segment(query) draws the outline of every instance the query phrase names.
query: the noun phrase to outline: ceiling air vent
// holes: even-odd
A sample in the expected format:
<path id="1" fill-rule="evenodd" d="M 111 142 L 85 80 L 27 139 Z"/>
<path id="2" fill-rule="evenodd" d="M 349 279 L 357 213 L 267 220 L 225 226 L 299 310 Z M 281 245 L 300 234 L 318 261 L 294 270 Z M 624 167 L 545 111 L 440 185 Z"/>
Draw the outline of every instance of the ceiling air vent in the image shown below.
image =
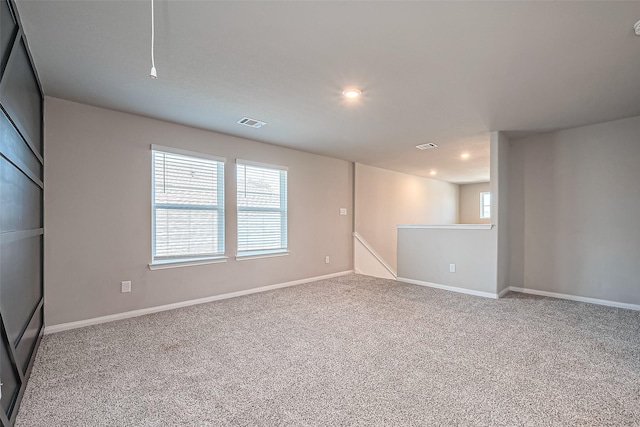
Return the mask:
<path id="1" fill-rule="evenodd" d="M 254 128 L 259 128 L 266 124 L 267 123 L 258 120 L 246 117 L 244 117 L 241 119 L 236 123 Z"/>
<path id="2" fill-rule="evenodd" d="M 418 148 L 420 150 L 424 150 L 436 148 L 438 147 L 437 144 L 433 143 L 424 143 L 426 144 L 417 145 L 416 148 Z"/>

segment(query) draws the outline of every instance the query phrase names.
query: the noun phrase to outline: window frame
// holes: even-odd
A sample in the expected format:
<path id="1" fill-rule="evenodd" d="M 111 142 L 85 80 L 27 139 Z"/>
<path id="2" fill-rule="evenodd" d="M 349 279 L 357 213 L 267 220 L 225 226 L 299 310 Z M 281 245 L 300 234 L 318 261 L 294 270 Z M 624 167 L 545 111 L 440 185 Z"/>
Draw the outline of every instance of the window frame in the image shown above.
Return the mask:
<path id="1" fill-rule="evenodd" d="M 490 219 L 491 217 L 491 192 L 487 191 L 485 192 L 480 192 L 480 219 Z M 488 196 L 489 215 L 487 216 L 484 215 L 484 209 L 486 205 L 485 206 L 484 200 L 485 196 Z"/>
<path id="2" fill-rule="evenodd" d="M 226 243 L 225 228 L 226 224 L 225 195 L 225 170 L 226 158 L 167 146 L 152 144 L 151 149 L 151 237 L 151 261 L 149 265 L 150 270 L 205 264 L 226 262 Z M 156 257 L 156 211 L 159 205 L 166 205 L 175 208 L 179 206 L 196 206 L 194 205 L 164 204 L 156 204 L 155 157 L 156 152 L 208 160 L 218 162 L 217 173 L 217 203 L 215 207 L 198 206 L 204 210 L 216 211 L 221 220 L 217 226 L 218 252 L 211 254 L 204 254 L 200 256 L 187 255 L 179 256 Z"/>
<path id="3" fill-rule="evenodd" d="M 289 255 L 289 231 L 288 222 L 289 218 L 288 213 L 288 194 L 289 190 L 288 179 L 288 167 L 280 165 L 241 159 L 236 159 L 236 168 L 235 172 L 236 186 L 236 260 L 243 260 L 276 257 Z M 239 190 L 238 179 L 239 167 L 240 165 L 274 170 L 280 172 L 280 209 L 271 208 L 263 209 L 242 207 L 237 201 L 237 197 Z M 280 212 L 281 216 L 281 247 L 274 249 L 261 249 L 240 251 L 240 236 L 239 215 L 241 211 L 257 211 Z"/>

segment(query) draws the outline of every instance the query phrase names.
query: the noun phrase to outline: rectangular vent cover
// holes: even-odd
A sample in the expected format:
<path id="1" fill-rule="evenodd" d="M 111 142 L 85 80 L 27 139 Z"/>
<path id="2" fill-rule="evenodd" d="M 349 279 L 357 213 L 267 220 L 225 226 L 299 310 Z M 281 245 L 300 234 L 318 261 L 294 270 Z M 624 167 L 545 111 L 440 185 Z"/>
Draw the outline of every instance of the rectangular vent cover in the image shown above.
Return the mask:
<path id="1" fill-rule="evenodd" d="M 421 150 L 424 150 L 436 148 L 438 147 L 437 144 L 433 143 L 426 143 L 424 144 L 418 145 L 415 147 Z"/>
<path id="2" fill-rule="evenodd" d="M 244 117 L 241 119 L 236 123 L 240 124 L 254 128 L 259 128 L 266 124 L 266 122 L 264 122 L 254 119 L 246 117 Z"/>

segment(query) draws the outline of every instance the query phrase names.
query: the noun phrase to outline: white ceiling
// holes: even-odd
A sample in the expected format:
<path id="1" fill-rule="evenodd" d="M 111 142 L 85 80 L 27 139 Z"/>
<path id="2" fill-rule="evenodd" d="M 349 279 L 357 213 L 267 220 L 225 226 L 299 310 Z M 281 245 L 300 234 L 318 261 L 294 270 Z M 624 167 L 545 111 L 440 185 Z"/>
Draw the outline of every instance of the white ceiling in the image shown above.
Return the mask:
<path id="1" fill-rule="evenodd" d="M 159 80 L 150 80 L 150 1 L 49 1 L 18 0 L 18 9 L 46 95 L 139 114 L 423 176 L 436 168 L 437 178 L 458 183 L 488 180 L 488 131 L 503 130 L 524 133 L 566 128 L 640 115 L 640 37 L 633 34 L 633 24 L 640 19 L 640 2 L 315 2 L 309 1 L 269 2 L 156 2 L 156 62 Z M 346 102 L 340 95 L 346 86 L 361 87 L 364 96 L 357 102 Z M 258 130 L 236 124 L 245 115 L 269 123 Z M 419 151 L 413 146 L 427 142 L 438 143 L 436 150 Z M 458 155 L 467 150 L 472 156 L 463 162 Z"/>

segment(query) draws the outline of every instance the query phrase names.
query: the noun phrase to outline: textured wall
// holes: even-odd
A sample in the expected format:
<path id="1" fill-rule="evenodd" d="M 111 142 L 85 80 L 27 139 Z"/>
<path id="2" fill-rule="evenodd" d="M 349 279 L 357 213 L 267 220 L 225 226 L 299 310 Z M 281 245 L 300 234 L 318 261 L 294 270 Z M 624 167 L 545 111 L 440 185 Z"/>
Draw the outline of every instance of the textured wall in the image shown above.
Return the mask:
<path id="1" fill-rule="evenodd" d="M 52 325 L 177 302 L 333 273 L 352 269 L 352 214 L 353 165 L 348 162 L 188 127 L 57 99 L 46 98 L 47 152 L 45 219 L 47 238 L 45 249 L 46 323 Z M 227 263 L 149 271 L 148 267 L 151 257 L 151 143 L 226 157 L 225 175 Z M 289 256 L 251 260 L 236 261 L 235 158 L 283 165 L 289 167 Z M 132 280 L 133 291 L 129 294 L 119 293 L 122 280 Z M 339 216 L 340 207 L 348 208 L 348 216 Z M 325 255 L 330 255 L 331 263 L 325 264 Z"/>

